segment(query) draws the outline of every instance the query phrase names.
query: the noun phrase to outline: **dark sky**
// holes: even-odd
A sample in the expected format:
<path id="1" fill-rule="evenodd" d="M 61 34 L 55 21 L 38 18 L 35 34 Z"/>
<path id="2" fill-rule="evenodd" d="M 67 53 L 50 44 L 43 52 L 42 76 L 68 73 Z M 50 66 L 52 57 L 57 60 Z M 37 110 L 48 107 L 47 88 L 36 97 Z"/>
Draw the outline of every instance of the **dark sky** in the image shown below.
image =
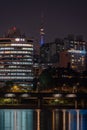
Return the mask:
<path id="1" fill-rule="evenodd" d="M 52 41 L 54 41 L 55 38 L 62 38 L 67 36 L 68 34 L 83 35 L 85 40 L 87 40 L 87 0 L 0 0 L 0 35 L 4 34 L 10 27 L 15 26 L 19 28 L 20 28 L 21 32 L 25 32 L 26 35 L 30 37 L 34 37 L 38 39 L 39 39 L 39 31 L 41 23 L 41 14 L 43 11 L 44 15 L 44 19 L 45 37 L 45 42 Z"/>

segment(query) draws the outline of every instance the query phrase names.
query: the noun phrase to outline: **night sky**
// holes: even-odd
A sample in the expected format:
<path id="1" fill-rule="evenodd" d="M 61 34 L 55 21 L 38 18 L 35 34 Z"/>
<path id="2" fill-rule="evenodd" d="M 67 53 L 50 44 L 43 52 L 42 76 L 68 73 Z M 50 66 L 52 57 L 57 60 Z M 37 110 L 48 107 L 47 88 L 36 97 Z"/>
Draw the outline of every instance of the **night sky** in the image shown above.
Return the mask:
<path id="1" fill-rule="evenodd" d="M 44 21 L 45 35 L 45 42 L 55 41 L 53 40 L 56 38 L 63 38 L 67 36 L 69 34 L 82 35 L 84 36 L 84 40 L 87 40 L 87 0 L 0 0 L 0 36 L 2 36 L 10 27 L 15 26 L 21 30 L 21 32 L 26 34 L 26 36 L 31 37 L 35 37 L 33 38 L 39 39 L 39 33 L 41 22 L 41 15 L 43 12 L 44 16 L 43 21 Z"/>

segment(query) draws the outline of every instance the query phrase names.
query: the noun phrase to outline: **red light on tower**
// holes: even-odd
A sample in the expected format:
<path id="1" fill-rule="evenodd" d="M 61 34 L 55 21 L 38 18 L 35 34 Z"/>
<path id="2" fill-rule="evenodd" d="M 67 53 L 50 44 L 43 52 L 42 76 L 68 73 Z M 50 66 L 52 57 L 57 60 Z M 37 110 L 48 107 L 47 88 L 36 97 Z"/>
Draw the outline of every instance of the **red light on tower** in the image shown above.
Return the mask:
<path id="1" fill-rule="evenodd" d="M 13 30 L 16 31 L 16 27 L 14 25 Z"/>

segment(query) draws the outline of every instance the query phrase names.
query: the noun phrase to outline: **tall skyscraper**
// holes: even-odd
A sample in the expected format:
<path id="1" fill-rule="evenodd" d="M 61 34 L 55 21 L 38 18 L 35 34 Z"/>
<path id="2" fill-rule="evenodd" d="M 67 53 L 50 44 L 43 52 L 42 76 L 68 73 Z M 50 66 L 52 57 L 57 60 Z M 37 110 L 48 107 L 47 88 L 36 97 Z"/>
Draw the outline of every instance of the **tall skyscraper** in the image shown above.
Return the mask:
<path id="1" fill-rule="evenodd" d="M 30 88 L 32 87 L 33 73 L 32 69 L 33 61 L 33 41 L 32 39 L 28 39 L 23 35 L 21 35 L 20 31 L 14 27 L 10 29 L 4 38 L 0 38 L 0 83 L 4 84 L 7 81 L 11 81 L 16 84 L 20 86 L 21 86 L 25 87 Z"/>

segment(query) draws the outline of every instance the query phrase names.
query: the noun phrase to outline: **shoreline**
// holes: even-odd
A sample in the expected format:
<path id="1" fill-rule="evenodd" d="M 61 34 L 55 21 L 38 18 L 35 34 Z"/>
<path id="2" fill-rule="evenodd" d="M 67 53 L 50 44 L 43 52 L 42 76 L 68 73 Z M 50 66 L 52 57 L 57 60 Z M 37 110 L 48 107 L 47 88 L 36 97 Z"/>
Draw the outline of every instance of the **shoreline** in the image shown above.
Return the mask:
<path id="1" fill-rule="evenodd" d="M 25 104 L 18 104 L 20 105 L 16 104 L 18 105 L 14 104 L 15 105 L 11 104 L 8 104 L 4 105 L 0 105 L 0 109 L 83 109 L 87 109 L 87 106 L 83 107 L 79 106 L 76 108 L 75 107 L 74 105 L 69 106 L 67 105 L 52 105 L 48 106 L 50 105 L 42 106 L 37 106 Z"/>

